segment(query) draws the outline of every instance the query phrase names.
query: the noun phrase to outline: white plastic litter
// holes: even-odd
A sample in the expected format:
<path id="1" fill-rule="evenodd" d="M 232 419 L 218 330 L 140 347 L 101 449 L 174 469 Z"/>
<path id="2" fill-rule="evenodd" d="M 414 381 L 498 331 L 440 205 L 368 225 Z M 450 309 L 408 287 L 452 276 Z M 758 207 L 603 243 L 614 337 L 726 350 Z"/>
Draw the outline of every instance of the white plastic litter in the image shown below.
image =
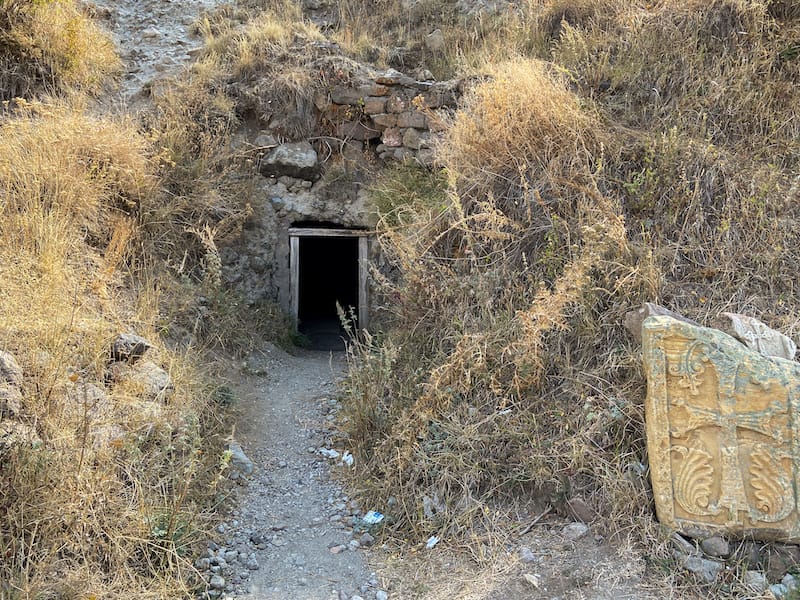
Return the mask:
<path id="1" fill-rule="evenodd" d="M 320 448 L 319 451 L 320 454 L 330 459 L 335 459 L 339 457 L 340 453 L 337 451 L 332 449 Z"/>
<path id="2" fill-rule="evenodd" d="M 374 525 L 379 523 L 383 521 L 384 517 L 382 513 L 375 511 L 371 510 L 365 514 L 362 520 L 366 525 Z"/>
<path id="3" fill-rule="evenodd" d="M 427 540 L 426 547 L 427 549 L 431 549 L 435 547 L 436 545 L 440 540 L 440 538 L 436 536 L 432 536 Z"/>
<path id="4" fill-rule="evenodd" d="M 344 464 L 350 467 L 352 467 L 354 463 L 354 458 L 350 452 L 349 451 L 345 451 L 342 456 L 341 461 Z"/>

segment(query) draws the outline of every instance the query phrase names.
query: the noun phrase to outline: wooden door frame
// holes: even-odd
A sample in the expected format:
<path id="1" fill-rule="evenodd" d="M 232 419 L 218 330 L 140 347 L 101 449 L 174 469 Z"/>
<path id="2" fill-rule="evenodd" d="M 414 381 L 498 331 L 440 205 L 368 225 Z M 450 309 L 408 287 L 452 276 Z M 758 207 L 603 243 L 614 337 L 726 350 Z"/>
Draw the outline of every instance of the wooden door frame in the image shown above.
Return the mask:
<path id="1" fill-rule="evenodd" d="M 369 242 L 372 232 L 364 230 L 291 227 L 289 231 L 290 251 L 290 311 L 295 331 L 298 325 L 299 307 L 300 259 L 299 254 L 301 237 L 335 237 L 358 238 L 358 316 L 357 329 L 364 329 L 368 327 L 369 321 L 369 302 L 368 285 L 369 255 Z"/>

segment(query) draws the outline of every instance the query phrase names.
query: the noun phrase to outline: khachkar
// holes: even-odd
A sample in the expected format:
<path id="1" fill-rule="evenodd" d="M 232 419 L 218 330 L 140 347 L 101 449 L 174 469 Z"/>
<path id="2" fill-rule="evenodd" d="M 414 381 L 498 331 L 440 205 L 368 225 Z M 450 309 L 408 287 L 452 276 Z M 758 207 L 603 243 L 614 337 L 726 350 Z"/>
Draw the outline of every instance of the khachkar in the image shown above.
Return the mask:
<path id="1" fill-rule="evenodd" d="M 647 317 L 642 326 L 644 359 L 648 381 L 646 408 L 647 440 L 650 468 L 658 518 L 664 524 L 694 537 L 722 533 L 759 539 L 800 542 L 800 516 L 796 491 L 800 460 L 800 364 L 780 358 L 768 358 L 746 348 L 739 342 L 721 331 L 695 326 L 667 316 Z"/>

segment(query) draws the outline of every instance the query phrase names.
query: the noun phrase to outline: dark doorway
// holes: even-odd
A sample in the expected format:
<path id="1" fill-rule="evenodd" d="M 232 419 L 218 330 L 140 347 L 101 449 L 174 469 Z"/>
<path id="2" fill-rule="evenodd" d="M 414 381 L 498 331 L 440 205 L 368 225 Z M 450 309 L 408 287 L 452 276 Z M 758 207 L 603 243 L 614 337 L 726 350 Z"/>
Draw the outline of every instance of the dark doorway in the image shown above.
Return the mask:
<path id="1" fill-rule="evenodd" d="M 358 314 L 359 304 L 359 239 L 355 237 L 308 237 L 299 237 L 298 259 L 298 330 L 308 338 L 313 348 L 321 350 L 342 350 L 344 346 L 344 332 L 337 310 L 337 303 L 349 314 Z"/>

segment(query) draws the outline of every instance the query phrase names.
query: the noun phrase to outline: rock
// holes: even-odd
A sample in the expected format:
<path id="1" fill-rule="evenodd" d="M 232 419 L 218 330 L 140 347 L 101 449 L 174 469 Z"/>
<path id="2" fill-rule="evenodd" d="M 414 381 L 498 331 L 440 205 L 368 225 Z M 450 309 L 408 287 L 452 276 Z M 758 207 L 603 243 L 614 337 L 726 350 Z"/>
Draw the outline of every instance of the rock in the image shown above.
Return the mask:
<path id="1" fill-rule="evenodd" d="M 379 114 L 384 113 L 386 104 L 386 99 L 381 97 L 366 97 L 363 102 L 363 110 L 365 114 L 370 115 L 375 115 Z"/>
<path id="2" fill-rule="evenodd" d="M 794 545 L 776 544 L 770 544 L 765 548 L 764 555 L 764 560 L 766 573 L 769 579 L 773 581 L 779 581 L 788 571 L 795 571 L 800 562 L 800 548 Z"/>
<path id="3" fill-rule="evenodd" d="M 629 331 L 634 339 L 638 343 L 642 343 L 642 324 L 648 317 L 655 316 L 668 316 L 684 322 L 699 326 L 699 324 L 684 317 L 683 316 L 657 304 L 646 302 L 640 307 L 634 310 L 627 312 L 624 318 L 624 325 Z"/>
<path id="4" fill-rule="evenodd" d="M 786 587 L 789 592 L 794 592 L 800 589 L 800 583 L 795 575 L 787 574 L 782 578 L 780 583 Z"/>
<path id="5" fill-rule="evenodd" d="M 359 544 L 364 547 L 370 547 L 375 543 L 375 539 L 370 533 L 365 533 L 359 537 Z"/>
<path id="6" fill-rule="evenodd" d="M 253 143 L 254 146 L 259 149 L 270 149 L 275 147 L 278 145 L 278 141 L 273 135 L 265 133 L 260 133 L 255 139 Z"/>
<path id="7" fill-rule="evenodd" d="M 696 538 L 719 536 L 800 543 L 800 518 L 794 508 L 797 504 L 795 475 L 800 469 L 800 459 L 795 451 L 793 419 L 800 409 L 800 364 L 778 358 L 768 358 L 745 347 L 735 339 L 720 331 L 696 326 L 668 316 L 652 316 L 642 324 L 643 356 L 648 383 L 646 406 L 647 447 L 657 514 L 662 524 Z"/>
<path id="8" fill-rule="evenodd" d="M 238 471 L 242 474 L 250 476 L 253 472 L 254 466 L 251 460 L 247 457 L 239 443 L 235 440 L 229 440 L 226 445 L 226 449 L 230 454 L 230 464 L 231 468 Z"/>
<path id="9" fill-rule="evenodd" d="M 213 575 L 209 582 L 210 587 L 213 589 L 221 590 L 225 588 L 225 584 L 226 584 L 225 580 L 222 576 L 218 575 Z"/>
<path id="10" fill-rule="evenodd" d="M 539 559 L 533 552 L 530 548 L 526 546 L 519 547 L 519 554 L 520 560 L 524 563 L 534 563 L 539 561 Z"/>
<path id="11" fill-rule="evenodd" d="M 680 554 L 676 557 L 683 568 L 695 575 L 704 583 L 710 584 L 714 582 L 719 574 L 723 570 L 723 565 L 719 562 L 713 560 L 695 556 L 686 556 Z"/>
<path id="12" fill-rule="evenodd" d="M 438 53 L 444 51 L 445 47 L 445 40 L 443 32 L 438 28 L 426 36 L 424 43 L 427 50 L 434 53 Z"/>
<path id="13" fill-rule="evenodd" d="M 25 445 L 35 447 L 41 445 L 42 441 L 33 427 L 20 422 L 4 420 L 0 422 L 0 453 L 5 451 L 14 447 Z"/>
<path id="14" fill-rule="evenodd" d="M 786 586 L 781 583 L 770 585 L 769 590 L 773 597 L 778 600 L 782 600 L 788 597 L 789 591 Z"/>
<path id="15" fill-rule="evenodd" d="M 700 546 L 704 553 L 711 557 L 720 558 L 725 558 L 731 555 L 730 546 L 727 540 L 720 536 L 712 536 L 701 540 Z"/>
<path id="16" fill-rule="evenodd" d="M 580 497 L 572 497 L 567 503 L 567 508 L 571 515 L 578 520 L 584 523 L 590 523 L 597 517 L 596 513 L 588 503 Z"/>
<path id="17" fill-rule="evenodd" d="M 408 128 L 410 127 L 420 129 L 425 129 L 427 126 L 427 119 L 425 115 L 418 111 L 408 111 L 396 115 L 396 122 L 398 127 L 403 128 Z"/>
<path id="18" fill-rule="evenodd" d="M 113 410 L 113 405 L 109 400 L 105 390 L 91 383 L 83 383 L 79 382 L 69 389 L 67 393 L 68 408 L 73 418 L 83 419 L 84 418 L 96 419 L 108 417 Z"/>
<path id="19" fill-rule="evenodd" d="M 382 113 L 380 114 L 376 114 L 371 116 L 371 118 L 376 127 L 383 128 L 391 128 L 397 126 L 397 115 L 393 114 Z"/>
<path id="20" fill-rule="evenodd" d="M 14 417 L 20 414 L 22 409 L 22 394 L 19 388 L 9 384 L 0 382 L 0 416 Z"/>
<path id="21" fill-rule="evenodd" d="M 154 363 L 147 361 L 138 363 L 129 371 L 129 380 L 139 385 L 142 389 L 143 394 L 145 398 L 151 401 L 155 401 L 166 402 L 172 395 L 174 391 L 174 387 L 170 376 L 166 371 Z"/>
<path id="22" fill-rule="evenodd" d="M 329 548 L 330 553 L 335 554 L 339 554 L 344 551 L 347 550 L 347 546 L 342 544 L 338 544 L 333 546 Z"/>
<path id="23" fill-rule="evenodd" d="M 153 344 L 144 338 L 132 333 L 123 333 L 118 335 L 112 343 L 111 348 L 111 358 L 115 361 L 127 362 L 128 364 L 132 365 L 142 358 L 147 351 L 154 347 Z"/>
<path id="24" fill-rule="evenodd" d="M 0 351 L 0 383 L 4 383 L 17 388 L 21 387 L 23 382 L 23 371 L 16 359 L 11 353 L 4 351 Z"/>
<path id="25" fill-rule="evenodd" d="M 376 600 L 388 600 L 389 596 L 387 592 L 383 590 L 378 590 L 376 593 Z"/>
<path id="26" fill-rule="evenodd" d="M 337 127 L 337 133 L 339 137 L 347 139 L 352 139 L 360 141 L 366 141 L 379 138 L 381 136 L 381 132 L 377 129 L 368 126 L 363 123 L 356 121 L 346 121 L 341 123 Z"/>
<path id="27" fill-rule="evenodd" d="M 562 528 L 562 533 L 568 541 L 576 541 L 582 538 L 588 534 L 589 528 L 586 524 L 578 522 L 568 524 Z"/>
<path id="28" fill-rule="evenodd" d="M 753 570 L 747 570 L 743 576 L 743 583 L 748 589 L 759 594 L 765 592 L 769 584 L 766 575 L 759 571 Z"/>
<path id="29" fill-rule="evenodd" d="M 722 319 L 720 329 L 739 340 L 749 348 L 766 356 L 773 356 L 790 360 L 794 360 L 797 349 L 795 342 L 788 337 L 772 329 L 756 318 L 734 313 L 724 312 L 719 315 Z"/>
<path id="30" fill-rule="evenodd" d="M 395 148 L 403 146 L 403 135 L 399 128 L 394 127 L 386 129 L 383 133 L 381 140 L 382 144 L 389 148 Z"/>
<path id="31" fill-rule="evenodd" d="M 272 149 L 260 162 L 259 168 L 262 175 L 267 176 L 286 176 L 308 180 L 317 180 L 320 174 L 317 154 L 309 142 L 302 141 L 293 143 L 282 144 Z"/>

